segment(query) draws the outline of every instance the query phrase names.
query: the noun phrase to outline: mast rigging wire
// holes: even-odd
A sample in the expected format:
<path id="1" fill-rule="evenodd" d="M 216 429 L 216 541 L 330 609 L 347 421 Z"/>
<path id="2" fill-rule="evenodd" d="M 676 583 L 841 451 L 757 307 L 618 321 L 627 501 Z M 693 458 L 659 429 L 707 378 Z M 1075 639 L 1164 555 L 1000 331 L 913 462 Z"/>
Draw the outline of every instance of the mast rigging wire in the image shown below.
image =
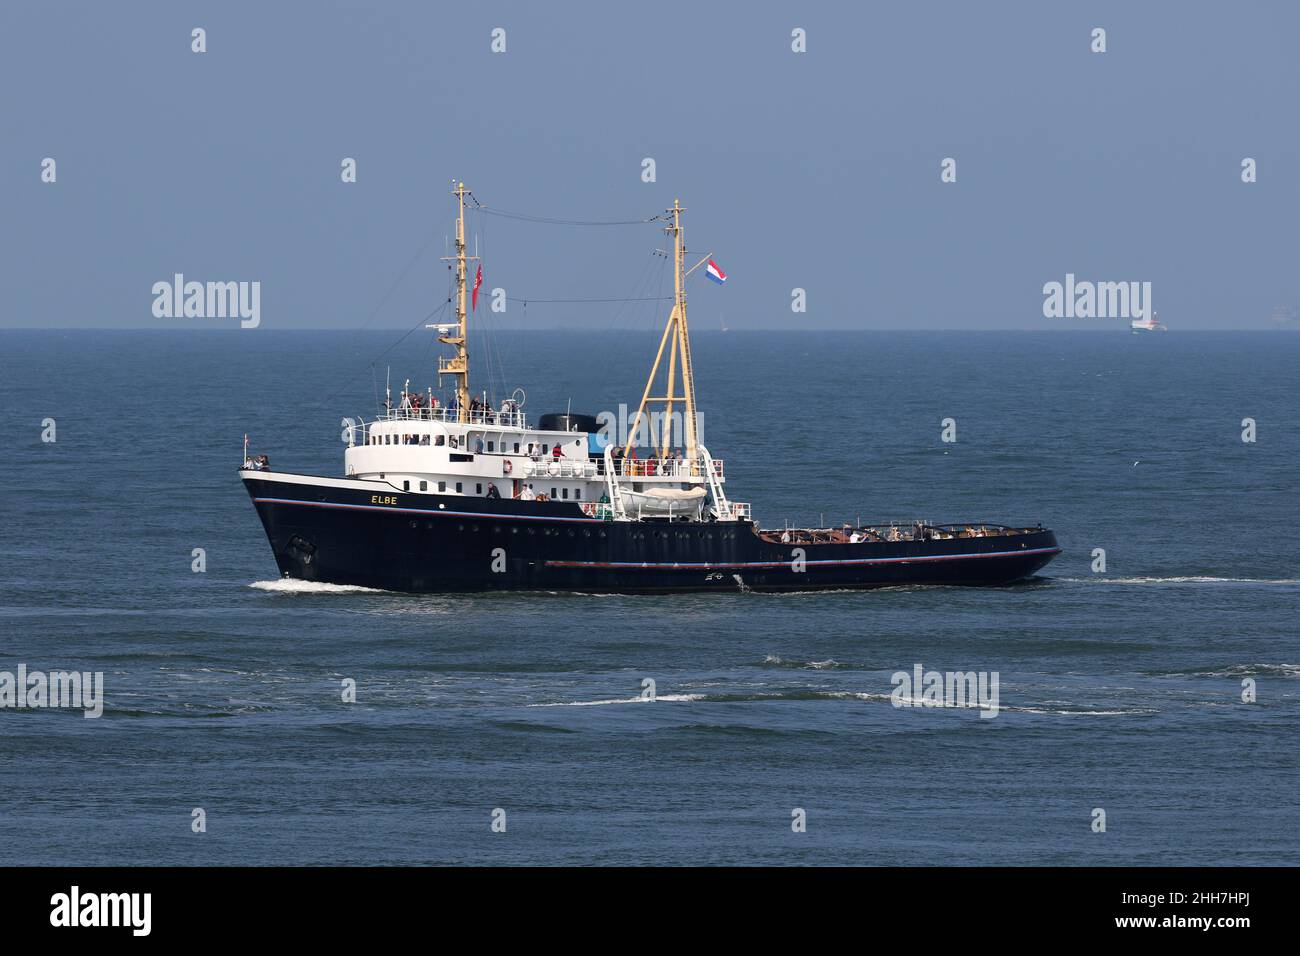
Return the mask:
<path id="1" fill-rule="evenodd" d="M 578 226 L 608 226 L 648 224 L 665 219 L 662 214 L 649 218 L 605 221 L 579 220 L 532 215 L 493 208 L 483 204 L 470 192 L 470 197 L 479 211 L 487 215 L 493 215 L 532 223 Z"/>

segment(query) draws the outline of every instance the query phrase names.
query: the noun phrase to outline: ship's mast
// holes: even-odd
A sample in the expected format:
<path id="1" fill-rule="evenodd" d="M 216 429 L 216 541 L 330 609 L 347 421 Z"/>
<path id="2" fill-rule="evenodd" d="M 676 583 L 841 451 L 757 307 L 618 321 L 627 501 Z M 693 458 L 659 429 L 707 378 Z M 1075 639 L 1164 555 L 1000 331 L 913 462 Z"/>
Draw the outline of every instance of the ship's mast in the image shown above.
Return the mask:
<path id="1" fill-rule="evenodd" d="M 651 436 L 658 455 L 662 457 L 671 441 L 672 415 L 675 404 L 680 401 L 684 406 L 684 425 L 687 461 L 695 461 L 697 453 L 695 389 L 686 315 L 685 278 L 707 260 L 708 256 L 689 270 L 684 269 L 686 251 L 681 216 L 685 209 L 674 199 L 674 206 L 666 211 L 672 221 L 664 230 L 673 240 L 672 256 L 674 267 L 674 303 L 635 418 L 624 451 L 625 455 L 630 454 L 641 419 L 648 414 L 647 405 L 661 402 L 666 412 L 661 433 Z M 669 349 L 666 390 L 662 397 L 650 397 L 660 365 L 664 357 L 665 349 Z M 680 368 L 681 394 L 676 393 Z"/>
<path id="2" fill-rule="evenodd" d="M 468 192 L 463 182 L 458 182 L 453 192 L 458 202 L 458 213 L 456 227 L 456 255 L 452 257 L 443 257 L 444 261 L 452 260 L 456 261 L 457 277 L 457 310 L 458 327 L 456 336 L 439 336 L 439 342 L 456 346 L 457 352 L 455 357 L 449 358 L 439 357 L 438 376 L 449 375 L 458 376 L 457 386 L 458 420 L 463 423 L 468 422 L 470 401 L 468 377 L 467 324 L 468 307 L 467 280 L 468 262 L 479 257 L 466 255 L 465 226 L 465 198 Z"/>

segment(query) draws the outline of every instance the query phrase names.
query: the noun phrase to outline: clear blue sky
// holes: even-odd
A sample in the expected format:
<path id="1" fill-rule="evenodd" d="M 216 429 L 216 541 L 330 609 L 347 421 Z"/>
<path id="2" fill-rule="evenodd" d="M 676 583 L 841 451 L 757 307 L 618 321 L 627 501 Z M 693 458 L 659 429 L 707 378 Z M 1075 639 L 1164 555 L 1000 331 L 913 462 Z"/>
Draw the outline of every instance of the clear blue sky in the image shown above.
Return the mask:
<path id="1" fill-rule="evenodd" d="M 1273 307 L 1300 305 L 1297 245 L 1300 5 L 1292 3 L 518 3 L 96 2 L 0 7 L 0 277 L 5 292 L 0 327 L 233 328 L 229 320 L 153 318 L 151 285 L 181 271 L 189 279 L 261 281 L 262 328 L 408 328 L 446 296 L 442 241 L 451 226 L 450 180 L 462 177 L 484 203 L 532 214 L 582 219 L 651 217 L 678 196 L 689 206 L 687 241 L 700 253 L 712 250 L 731 278 L 726 288 L 692 284 L 693 318 L 707 328 L 724 312 L 730 328 L 1102 328 L 1105 320 L 1045 320 L 1042 285 L 1072 272 L 1082 279 L 1151 281 L 1160 317 L 1176 328 L 1267 328 Z M 565 228 L 492 219 L 482 237 L 486 285 L 533 298 L 629 296 L 661 236 L 653 227 Z M 509 324 L 601 327 L 612 307 L 581 305 L 508 312 Z M 369 318 L 412 255 L 432 236 L 435 240 L 374 318 Z M 357 158 L 359 182 L 340 182 L 342 157 Z M 790 312 L 791 288 L 807 288 L 808 313 Z M 1257 159 L 1259 182 L 1240 182 L 1242 158 Z M 939 182 L 942 158 L 957 159 L 957 183 Z M 1091 28 L 1107 29 L 1107 53 L 1090 52 Z M 790 52 L 792 28 L 806 28 L 808 53 Z M 206 28 L 208 52 L 191 53 L 190 30 Z M 57 159 L 57 184 L 39 181 L 45 156 Z M 507 53 L 489 51 L 492 28 L 507 30 Z M 641 182 L 642 158 L 656 159 L 658 182 Z"/>

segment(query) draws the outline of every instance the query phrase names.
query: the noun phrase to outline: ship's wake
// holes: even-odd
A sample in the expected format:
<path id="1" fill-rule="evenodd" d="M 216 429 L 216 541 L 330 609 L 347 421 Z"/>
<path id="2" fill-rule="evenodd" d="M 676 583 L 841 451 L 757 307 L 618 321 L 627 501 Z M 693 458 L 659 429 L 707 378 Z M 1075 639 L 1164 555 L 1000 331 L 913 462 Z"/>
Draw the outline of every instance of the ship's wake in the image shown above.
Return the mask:
<path id="1" fill-rule="evenodd" d="M 1271 579 L 1226 577 L 1195 575 L 1197 576 L 1143 576 L 1121 577 L 1061 578 L 1054 579 L 1063 583 L 1077 583 L 1123 585 L 1170 585 L 1231 584 L 1277 586 L 1291 586 L 1300 585 L 1300 578 Z"/>
<path id="2" fill-rule="evenodd" d="M 379 594 L 388 592 L 384 590 L 350 585 L 340 585 L 323 582 L 316 582 L 287 578 L 266 581 L 257 581 L 250 583 L 248 587 L 272 593 L 297 595 L 370 593 Z"/>

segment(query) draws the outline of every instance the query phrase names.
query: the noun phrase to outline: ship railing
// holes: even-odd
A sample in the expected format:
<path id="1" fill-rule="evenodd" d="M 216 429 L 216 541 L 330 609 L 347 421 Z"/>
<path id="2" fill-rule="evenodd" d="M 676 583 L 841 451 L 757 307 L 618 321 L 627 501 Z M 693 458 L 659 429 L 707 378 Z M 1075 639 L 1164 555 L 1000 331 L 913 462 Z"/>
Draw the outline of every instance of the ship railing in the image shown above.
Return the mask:
<path id="1" fill-rule="evenodd" d="M 899 520 L 894 522 L 852 525 L 848 523 L 838 527 L 806 528 L 788 528 L 763 531 L 769 540 L 798 544 L 813 543 L 839 543 L 859 541 L 880 541 L 889 542 L 987 537 L 1014 534 L 1031 534 L 1042 528 L 1017 528 L 993 522 L 946 524 L 936 525 L 924 520 Z"/>
<path id="2" fill-rule="evenodd" d="M 400 420 L 407 421 L 435 421 L 447 423 L 461 423 L 461 417 L 458 409 L 449 406 L 425 407 L 416 408 L 405 405 L 395 408 L 387 409 L 381 413 L 379 420 L 384 421 Z M 527 428 L 525 412 L 518 410 L 471 409 L 467 412 L 465 418 L 467 423 L 479 425 L 493 425 L 502 427 L 523 429 Z"/>
<path id="3" fill-rule="evenodd" d="M 729 501 L 728 503 L 733 520 L 747 520 L 752 521 L 752 510 L 751 503 L 745 502 Z"/>
<path id="4" fill-rule="evenodd" d="M 1028 534 L 1043 530 L 1041 526 L 1028 528 L 1011 526 L 999 523 L 987 522 L 967 522 L 962 523 L 934 525 L 927 523 L 921 523 L 930 532 L 945 537 L 980 537 L 1013 534 Z"/>
<path id="5" fill-rule="evenodd" d="M 601 475 L 602 471 L 596 461 L 567 459 L 529 459 L 524 462 L 523 473 L 525 477 L 594 478 Z"/>
<path id="6" fill-rule="evenodd" d="M 616 458 L 610 457 L 610 462 L 617 477 L 661 477 L 684 478 L 707 476 L 707 465 L 700 461 L 668 458 L 650 458 L 644 459 Z M 722 460 L 714 460 L 714 474 L 719 478 L 723 478 L 725 474 Z M 598 464 L 599 474 L 605 474 L 605 458 L 593 456 L 592 460 Z"/>

